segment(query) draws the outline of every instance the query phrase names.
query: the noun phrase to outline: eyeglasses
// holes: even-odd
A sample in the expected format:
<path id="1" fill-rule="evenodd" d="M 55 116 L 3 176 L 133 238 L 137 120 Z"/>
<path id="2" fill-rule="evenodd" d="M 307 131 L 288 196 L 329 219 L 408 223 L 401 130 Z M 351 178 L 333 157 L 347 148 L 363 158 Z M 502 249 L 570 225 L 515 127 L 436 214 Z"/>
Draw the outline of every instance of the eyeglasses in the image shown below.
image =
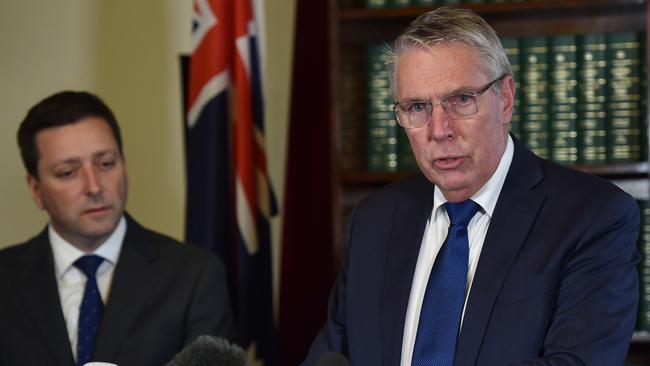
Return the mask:
<path id="1" fill-rule="evenodd" d="M 403 103 L 396 103 L 393 108 L 397 118 L 398 123 L 405 128 L 415 128 L 427 125 L 431 119 L 433 107 L 440 105 L 448 117 L 453 120 L 470 118 L 478 113 L 479 109 L 478 98 L 488 90 L 498 81 L 502 80 L 507 75 L 503 75 L 498 78 L 493 80 L 483 87 L 473 92 L 464 92 L 448 96 L 441 99 L 440 103 L 435 105 L 428 101 L 419 101 Z"/>

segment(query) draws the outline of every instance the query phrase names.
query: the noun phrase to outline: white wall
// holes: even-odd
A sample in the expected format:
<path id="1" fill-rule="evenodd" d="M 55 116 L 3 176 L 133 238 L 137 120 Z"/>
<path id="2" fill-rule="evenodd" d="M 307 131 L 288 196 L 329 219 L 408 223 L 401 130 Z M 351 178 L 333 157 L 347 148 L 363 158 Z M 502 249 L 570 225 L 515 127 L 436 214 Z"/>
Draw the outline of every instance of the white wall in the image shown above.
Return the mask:
<path id="1" fill-rule="evenodd" d="M 191 0 L 136 1 L 132 0 L 3 0 L 0 4 L 0 123 L 0 218 L 0 248 L 25 240 L 41 229 L 47 221 L 46 216 L 35 208 L 28 193 L 15 139 L 17 128 L 29 107 L 48 95 L 63 89 L 85 89 L 99 94 L 114 111 L 122 127 L 129 177 L 130 188 L 127 209 L 144 225 L 179 239 L 183 238 L 185 186 L 181 120 L 182 116 L 178 55 L 190 50 Z M 282 201 L 292 48 L 294 0 L 274 0 L 266 5 L 267 51 L 267 147 L 270 173 L 280 202 Z M 276 244 L 279 237 L 280 218 L 273 223 Z"/>
<path id="2" fill-rule="evenodd" d="M 93 53 L 88 51 L 92 48 L 96 24 L 88 15 L 92 13 L 94 7 L 89 2 L 65 0 L 58 1 L 56 6 L 49 2 L 30 0 L 0 1 L 0 121 L 0 169 L 3 173 L 0 177 L 0 246 L 5 246 L 25 239 L 40 229 L 45 221 L 45 216 L 34 208 L 25 185 L 25 173 L 20 160 L 15 138 L 18 125 L 29 107 L 37 101 L 57 90 L 88 88 L 92 83 L 92 77 L 95 72 L 95 62 Z"/>

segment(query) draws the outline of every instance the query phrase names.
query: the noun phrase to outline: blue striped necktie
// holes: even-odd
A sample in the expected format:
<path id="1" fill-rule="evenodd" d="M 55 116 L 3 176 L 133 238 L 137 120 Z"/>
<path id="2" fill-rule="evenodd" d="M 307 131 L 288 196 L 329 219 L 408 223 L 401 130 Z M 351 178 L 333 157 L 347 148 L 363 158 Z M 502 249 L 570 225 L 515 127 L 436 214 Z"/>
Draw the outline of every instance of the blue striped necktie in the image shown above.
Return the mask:
<path id="1" fill-rule="evenodd" d="M 444 203 L 450 222 L 447 237 L 437 256 L 429 278 L 422 305 L 412 359 L 412 366 L 449 366 L 453 365 L 467 283 L 467 276 L 469 257 L 469 245 L 467 231 L 467 226 L 469 222 L 479 209 L 479 205 L 470 199 L 459 203 Z"/>
<path id="2" fill-rule="evenodd" d="M 103 261 L 103 258 L 95 255 L 82 256 L 73 265 L 83 271 L 87 278 L 82 301 L 80 307 L 78 326 L 77 361 L 77 365 L 81 366 L 91 361 L 102 318 L 103 305 L 96 279 L 96 273 L 99 266 Z"/>

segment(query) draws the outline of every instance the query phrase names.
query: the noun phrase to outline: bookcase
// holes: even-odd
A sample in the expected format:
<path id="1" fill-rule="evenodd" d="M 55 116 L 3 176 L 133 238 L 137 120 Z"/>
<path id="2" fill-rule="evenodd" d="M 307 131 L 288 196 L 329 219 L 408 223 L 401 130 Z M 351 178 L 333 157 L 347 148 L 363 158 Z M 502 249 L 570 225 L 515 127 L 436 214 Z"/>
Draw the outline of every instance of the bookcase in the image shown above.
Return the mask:
<path id="1" fill-rule="evenodd" d="M 518 136 L 535 136 L 534 140 L 521 139 L 539 154 L 574 168 L 610 179 L 637 198 L 644 214 L 640 242 L 644 262 L 647 244 L 643 240 L 650 240 L 650 206 L 647 202 L 650 194 L 648 171 L 647 75 L 648 33 L 650 17 L 650 6 L 642 0 L 448 0 L 451 6 L 470 8 L 486 19 L 497 31 L 508 54 L 514 48 L 516 53 L 534 52 L 534 42 L 544 42 L 550 52 L 561 52 L 567 45 L 578 45 L 578 51 L 569 57 L 582 57 L 581 49 L 588 49 L 592 43 L 608 44 L 610 49 L 615 49 L 617 40 L 632 36 L 638 44 L 637 57 L 638 100 L 631 109 L 629 103 L 610 104 L 616 91 L 607 90 L 607 116 L 636 116 L 632 137 L 626 125 L 606 120 L 608 126 L 619 124 L 619 130 L 607 131 L 607 136 L 617 136 L 615 140 L 605 140 L 596 122 L 563 122 L 551 131 L 512 130 Z M 333 232 L 336 257 L 340 258 L 347 227 L 347 219 L 353 207 L 362 197 L 394 180 L 413 174 L 417 169 L 403 132 L 388 115 L 392 101 L 386 91 L 386 81 L 382 74 L 382 44 L 389 44 L 419 14 L 442 5 L 442 0 L 330 0 L 330 63 L 332 180 Z M 562 75 L 573 72 L 578 83 L 574 83 L 567 100 L 551 102 L 549 120 L 562 120 L 562 113 L 589 115 L 595 107 L 578 96 L 589 92 L 579 89 L 591 84 L 579 78 L 581 70 L 568 70 L 570 63 L 547 66 L 559 70 Z M 630 346 L 628 362 L 635 365 L 650 365 L 650 334 L 645 331 L 636 331 Z M 513 62 L 519 102 L 529 100 L 516 108 L 532 106 L 529 75 L 534 66 Z M 523 109 L 513 117 L 513 126 L 521 129 L 525 120 L 535 120 L 536 116 Z M 550 93 L 566 81 L 556 80 L 549 69 L 546 85 L 536 88 Z M 647 259 L 647 286 L 650 293 L 650 254 Z M 600 152 L 600 145 L 589 145 L 599 138 L 609 155 Z M 546 136 L 538 149 L 538 136 Z M 578 136 L 587 136 L 580 141 L 575 129 L 581 129 Z M 544 144 L 552 146 L 545 151 Z M 512 41 L 519 42 L 512 48 Z"/>

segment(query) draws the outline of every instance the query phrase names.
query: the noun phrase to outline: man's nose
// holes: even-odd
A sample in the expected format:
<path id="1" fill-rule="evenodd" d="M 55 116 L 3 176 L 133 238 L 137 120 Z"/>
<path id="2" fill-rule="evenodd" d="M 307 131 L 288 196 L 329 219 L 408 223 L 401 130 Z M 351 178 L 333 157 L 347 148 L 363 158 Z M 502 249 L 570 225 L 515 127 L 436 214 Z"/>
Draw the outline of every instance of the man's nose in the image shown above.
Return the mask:
<path id="1" fill-rule="evenodd" d="M 451 120 L 448 115 L 444 109 L 441 105 L 434 105 L 431 112 L 431 117 L 429 123 L 427 127 L 429 131 L 429 135 L 431 139 L 436 140 L 443 140 L 448 138 L 453 135 L 453 131 L 450 124 Z"/>
<path id="2" fill-rule="evenodd" d="M 84 188 L 86 193 L 91 195 L 95 195 L 101 192 L 101 184 L 97 172 L 92 167 L 84 168 L 84 174 L 85 184 Z"/>

